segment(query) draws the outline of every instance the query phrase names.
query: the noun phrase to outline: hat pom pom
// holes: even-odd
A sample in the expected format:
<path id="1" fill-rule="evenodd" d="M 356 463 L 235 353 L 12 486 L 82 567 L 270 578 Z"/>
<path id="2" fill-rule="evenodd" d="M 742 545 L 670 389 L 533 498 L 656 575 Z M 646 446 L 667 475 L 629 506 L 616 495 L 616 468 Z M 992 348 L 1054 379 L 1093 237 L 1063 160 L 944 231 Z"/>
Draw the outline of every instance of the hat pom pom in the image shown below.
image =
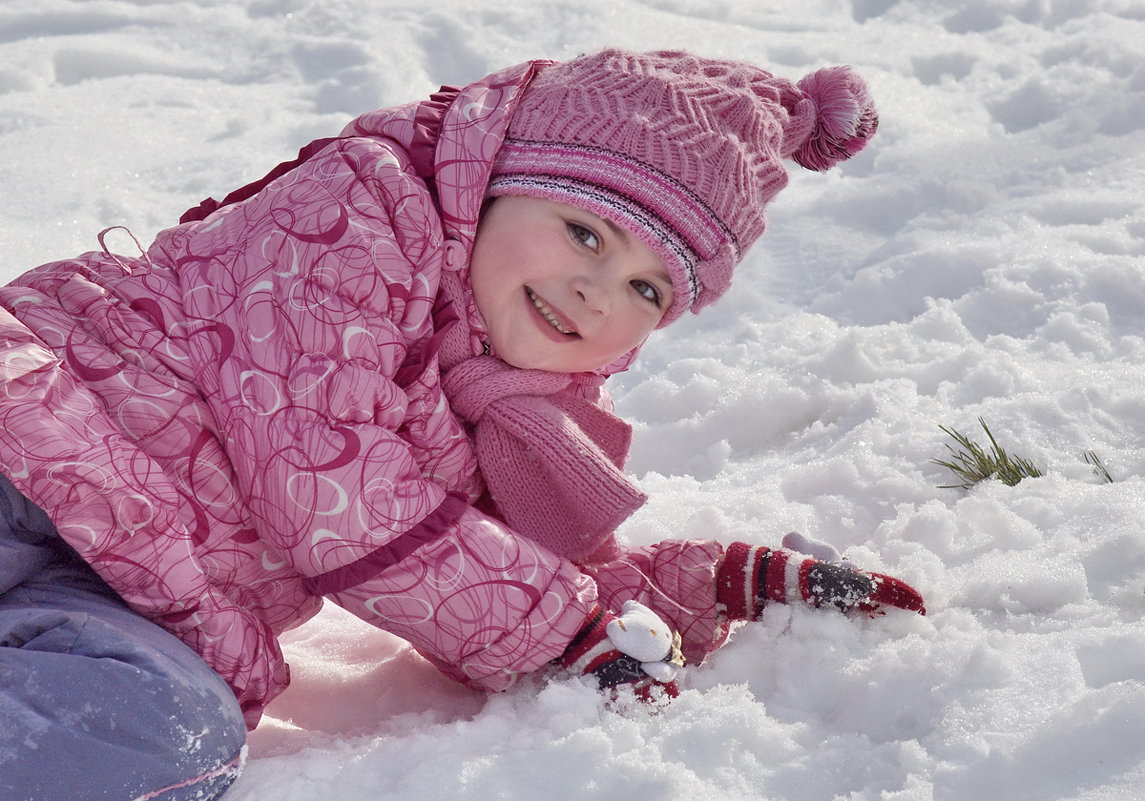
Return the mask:
<path id="1" fill-rule="evenodd" d="M 878 128 L 878 114 L 867 86 L 859 75 L 845 65 L 821 69 L 804 77 L 796 86 L 815 104 L 817 112 L 816 124 L 807 140 L 793 153 L 792 158 L 806 169 L 823 172 L 854 155 L 863 149 Z"/>

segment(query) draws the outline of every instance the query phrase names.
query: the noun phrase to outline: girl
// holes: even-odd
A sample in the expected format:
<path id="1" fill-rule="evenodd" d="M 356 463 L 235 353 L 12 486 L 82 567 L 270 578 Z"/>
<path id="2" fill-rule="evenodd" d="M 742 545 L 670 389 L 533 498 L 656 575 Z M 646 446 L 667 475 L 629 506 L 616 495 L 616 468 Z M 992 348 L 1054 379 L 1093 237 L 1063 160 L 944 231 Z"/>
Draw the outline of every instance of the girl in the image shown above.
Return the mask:
<path id="1" fill-rule="evenodd" d="M 786 183 L 784 157 L 820 171 L 862 149 L 878 122 L 866 85 L 847 68 L 821 69 L 796 85 L 754 67 L 688 55 L 610 50 L 564 63 L 531 61 L 410 105 L 371 112 L 220 203 L 205 201 L 134 259 L 102 251 L 36 268 L 0 292 L 0 717 L 0 795 L 6 798 L 204 798 L 221 794 L 239 772 L 244 734 L 289 680 L 275 637 L 315 614 L 325 597 L 408 641 L 448 676 L 491 692 L 546 666 L 591 676 L 611 693 L 628 683 L 647 698 L 671 697 L 678 664 L 698 661 L 724 641 L 730 622 L 755 618 L 768 600 L 872 611 L 886 605 L 923 612 L 921 596 L 906 584 L 785 549 L 689 540 L 625 549 L 612 533 L 644 500 L 622 471 L 630 429 L 613 416 L 602 382 L 629 364 L 650 332 L 713 303 L 728 288 L 733 269 L 764 229 L 764 207 Z"/>

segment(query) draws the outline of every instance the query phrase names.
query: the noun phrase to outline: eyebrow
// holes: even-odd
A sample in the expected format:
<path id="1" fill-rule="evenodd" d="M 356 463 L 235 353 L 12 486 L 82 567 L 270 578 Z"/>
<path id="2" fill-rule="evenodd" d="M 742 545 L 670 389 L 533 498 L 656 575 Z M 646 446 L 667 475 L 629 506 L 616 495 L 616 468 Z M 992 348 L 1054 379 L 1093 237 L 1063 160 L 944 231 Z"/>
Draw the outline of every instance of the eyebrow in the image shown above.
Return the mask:
<path id="1" fill-rule="evenodd" d="M 610 229 L 613 234 L 624 243 L 627 244 L 629 240 L 629 236 L 628 232 L 613 222 L 609 219 L 604 217 L 600 217 L 603 223 Z"/>

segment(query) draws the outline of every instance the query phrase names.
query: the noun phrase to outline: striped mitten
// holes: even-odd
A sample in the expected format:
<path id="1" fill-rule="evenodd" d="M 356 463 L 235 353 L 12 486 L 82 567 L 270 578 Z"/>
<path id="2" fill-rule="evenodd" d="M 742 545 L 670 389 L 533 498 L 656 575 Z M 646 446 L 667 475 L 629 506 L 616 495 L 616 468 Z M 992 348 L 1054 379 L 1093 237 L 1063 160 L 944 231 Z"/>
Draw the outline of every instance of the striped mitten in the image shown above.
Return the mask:
<path id="1" fill-rule="evenodd" d="M 830 605 L 846 612 L 856 609 L 870 613 L 887 606 L 925 613 L 923 598 L 912 586 L 896 578 L 851 568 L 839 563 L 822 561 L 795 551 L 734 543 L 727 548 L 717 575 L 717 601 L 725 607 L 729 618 L 735 620 L 755 620 L 767 602 L 787 603 L 801 601 L 815 607 Z"/>

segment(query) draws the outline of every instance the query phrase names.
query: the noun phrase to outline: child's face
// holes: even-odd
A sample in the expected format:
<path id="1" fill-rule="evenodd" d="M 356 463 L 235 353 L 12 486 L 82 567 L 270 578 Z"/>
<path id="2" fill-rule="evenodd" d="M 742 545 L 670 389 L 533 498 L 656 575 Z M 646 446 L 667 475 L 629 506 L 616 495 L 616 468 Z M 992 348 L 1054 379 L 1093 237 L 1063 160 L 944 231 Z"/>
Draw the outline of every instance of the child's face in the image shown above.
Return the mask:
<path id="1" fill-rule="evenodd" d="M 496 199 L 486 211 L 479 226 L 470 266 L 470 277 L 476 303 L 487 328 L 493 353 L 515 367 L 565 372 L 587 372 L 606 366 L 639 345 L 658 324 L 674 299 L 671 278 L 662 260 L 641 240 L 600 217 L 571 206 L 529 196 L 506 196 Z"/>

